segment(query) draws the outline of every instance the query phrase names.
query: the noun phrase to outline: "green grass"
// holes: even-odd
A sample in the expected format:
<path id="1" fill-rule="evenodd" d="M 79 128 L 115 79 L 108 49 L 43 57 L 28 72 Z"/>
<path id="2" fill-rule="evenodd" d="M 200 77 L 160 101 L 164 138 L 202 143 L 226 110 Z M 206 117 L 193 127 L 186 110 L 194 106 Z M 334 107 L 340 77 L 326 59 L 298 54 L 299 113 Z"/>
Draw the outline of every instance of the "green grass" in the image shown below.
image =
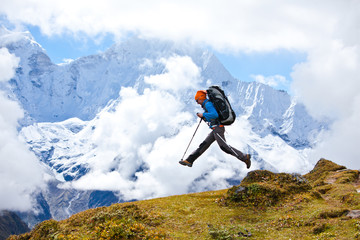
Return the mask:
<path id="1" fill-rule="evenodd" d="M 111 206 L 88 210 L 74 215 L 68 219 L 61 221 L 49 220 L 38 225 L 31 232 L 18 236 L 13 236 L 9 239 L 338 239 L 360 239 L 360 219 L 351 219 L 345 215 L 349 210 L 360 209 L 360 197 L 357 190 L 359 179 L 359 171 L 347 170 L 329 161 L 321 160 L 309 174 L 303 176 L 282 173 L 276 174 L 266 171 L 256 171 L 250 172 L 240 185 L 229 189 L 166 197 L 129 203 L 115 204 Z"/>

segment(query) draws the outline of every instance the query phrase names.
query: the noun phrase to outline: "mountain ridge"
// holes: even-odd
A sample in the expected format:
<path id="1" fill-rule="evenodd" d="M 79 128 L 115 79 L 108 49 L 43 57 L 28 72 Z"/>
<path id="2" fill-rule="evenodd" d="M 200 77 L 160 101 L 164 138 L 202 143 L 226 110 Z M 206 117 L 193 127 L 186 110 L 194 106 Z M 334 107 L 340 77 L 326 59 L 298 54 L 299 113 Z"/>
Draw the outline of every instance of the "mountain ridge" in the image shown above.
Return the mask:
<path id="1" fill-rule="evenodd" d="M 311 166 L 307 158 L 307 151 L 315 144 L 316 136 L 326 128 L 326 123 L 318 122 L 309 115 L 304 107 L 286 93 L 257 82 L 247 83 L 233 78 L 216 57 L 208 50 L 187 44 L 132 38 L 99 54 L 83 57 L 66 64 L 58 65 L 53 64 L 43 48 L 27 33 L 23 34 L 1 31 L 0 36 L 0 47 L 4 47 L 21 59 L 16 74 L 7 84 L 1 83 L 0 88 L 22 104 L 26 117 L 21 122 L 19 134 L 42 163 L 46 165 L 51 179 L 48 183 L 48 188 L 42 192 L 42 197 L 48 205 L 39 203 L 37 207 L 58 221 L 93 206 L 114 204 L 115 199 L 120 202 L 184 193 L 224 188 L 239 183 L 246 173 L 243 166 L 214 149 L 209 149 L 193 172 L 187 172 L 171 160 L 181 155 L 179 146 L 185 145 L 196 124 L 195 112 L 199 110 L 193 100 L 193 94 L 198 89 L 205 89 L 210 85 L 219 85 L 225 90 L 238 116 L 237 122 L 226 129 L 235 134 L 227 136 L 229 142 L 252 154 L 254 167 L 276 171 L 289 171 L 295 168 L 302 173 Z M 31 227 L 37 222 L 31 217 L 26 220 Z M 207 134 L 208 128 L 199 129 L 199 136 Z M 291 159 L 285 165 L 278 159 Z M 114 178 L 112 185 L 104 183 Z M 130 115 L 130 121 L 123 116 Z M 172 152 L 165 151 L 176 147 Z M 154 185 L 149 188 L 148 181 Z M 165 81 L 172 81 L 171 86 Z"/>
<path id="2" fill-rule="evenodd" d="M 25 233 L 31 231 L 28 227 L 25 222 L 23 222 L 17 214 L 13 212 L 2 210 L 4 211 L 0 211 L 0 240 L 6 239 L 9 236 L 13 234 L 20 234 Z"/>

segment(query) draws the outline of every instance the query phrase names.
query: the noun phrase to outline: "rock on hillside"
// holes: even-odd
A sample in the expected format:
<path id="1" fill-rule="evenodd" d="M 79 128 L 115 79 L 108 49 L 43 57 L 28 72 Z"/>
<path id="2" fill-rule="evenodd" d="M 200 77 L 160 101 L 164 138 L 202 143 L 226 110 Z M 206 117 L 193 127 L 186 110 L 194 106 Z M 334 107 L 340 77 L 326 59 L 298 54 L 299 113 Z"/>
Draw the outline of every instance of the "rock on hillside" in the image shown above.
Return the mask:
<path id="1" fill-rule="evenodd" d="M 229 189 L 224 202 L 230 203 L 235 202 L 244 206 L 269 206 L 274 205 L 289 195 L 306 192 L 312 188 L 308 180 L 298 174 L 275 173 L 265 170 L 257 170 L 248 173 L 239 186 L 235 186 Z"/>

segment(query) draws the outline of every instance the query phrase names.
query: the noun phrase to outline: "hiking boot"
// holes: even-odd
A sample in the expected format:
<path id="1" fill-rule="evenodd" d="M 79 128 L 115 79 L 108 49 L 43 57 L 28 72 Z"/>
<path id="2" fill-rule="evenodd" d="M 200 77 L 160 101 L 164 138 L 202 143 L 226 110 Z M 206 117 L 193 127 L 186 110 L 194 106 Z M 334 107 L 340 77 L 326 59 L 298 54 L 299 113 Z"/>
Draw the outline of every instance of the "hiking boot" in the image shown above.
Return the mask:
<path id="1" fill-rule="evenodd" d="M 185 166 L 192 167 L 192 163 L 188 162 L 190 161 L 184 160 L 182 160 L 178 162 L 180 163 L 180 164 Z"/>
<path id="2" fill-rule="evenodd" d="M 251 155 L 250 154 L 246 154 L 243 159 L 243 160 L 246 164 L 248 170 L 249 169 L 251 165 L 251 159 L 250 161 Z"/>

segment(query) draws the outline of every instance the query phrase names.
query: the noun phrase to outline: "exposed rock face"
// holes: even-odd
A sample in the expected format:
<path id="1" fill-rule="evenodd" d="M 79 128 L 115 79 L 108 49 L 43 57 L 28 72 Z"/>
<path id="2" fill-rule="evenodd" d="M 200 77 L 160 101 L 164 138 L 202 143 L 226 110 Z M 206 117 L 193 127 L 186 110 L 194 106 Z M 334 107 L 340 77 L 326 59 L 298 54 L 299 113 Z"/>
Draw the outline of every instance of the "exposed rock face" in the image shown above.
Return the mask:
<path id="1" fill-rule="evenodd" d="M 360 210 L 351 210 L 351 212 L 350 210 L 346 216 L 350 217 L 351 218 L 360 218 Z"/>
<path id="2" fill-rule="evenodd" d="M 16 213 L 9 211 L 1 211 L 0 214 L 0 240 L 6 239 L 8 237 L 13 234 L 19 234 L 24 233 L 30 231 L 30 230 L 27 226 L 20 218 Z"/>

